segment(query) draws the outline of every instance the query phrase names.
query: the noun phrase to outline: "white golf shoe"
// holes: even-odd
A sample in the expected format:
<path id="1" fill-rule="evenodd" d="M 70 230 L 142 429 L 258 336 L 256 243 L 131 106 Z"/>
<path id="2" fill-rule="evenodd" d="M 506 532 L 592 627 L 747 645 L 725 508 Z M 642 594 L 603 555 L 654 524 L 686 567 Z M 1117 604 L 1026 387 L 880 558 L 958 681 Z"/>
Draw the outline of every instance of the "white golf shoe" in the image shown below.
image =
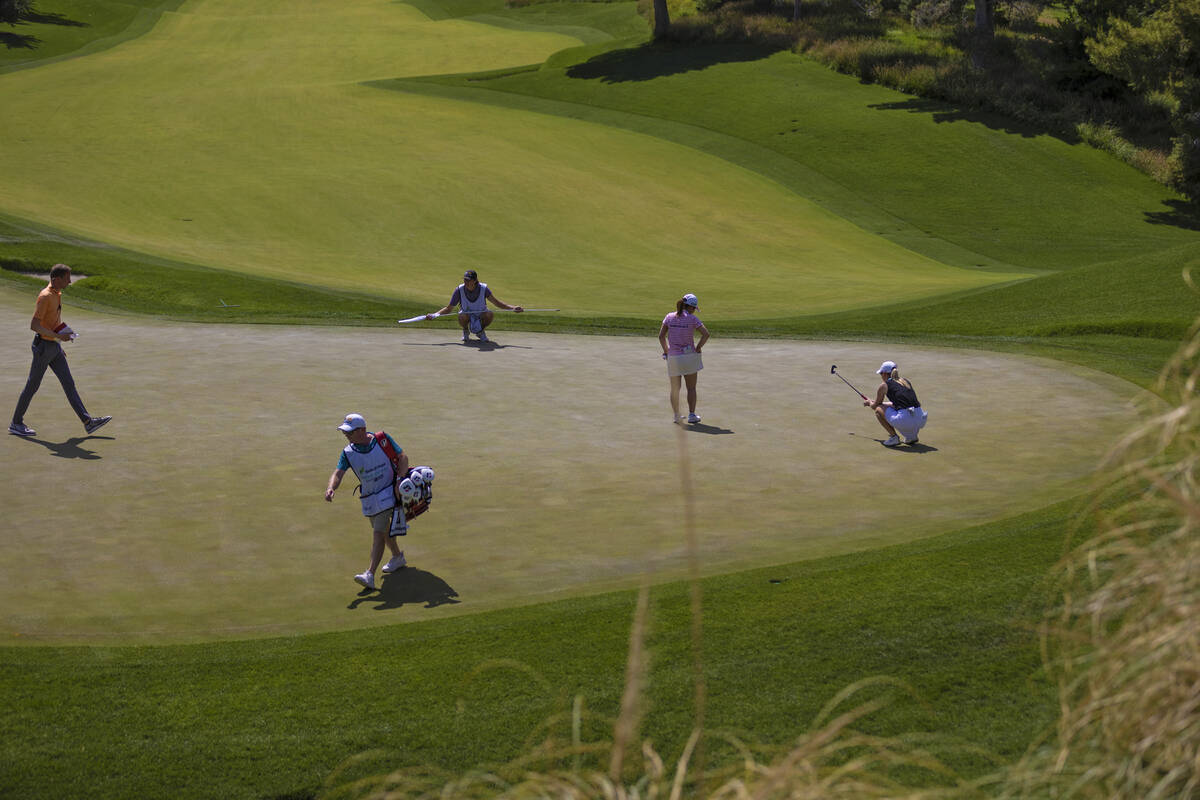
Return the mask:
<path id="1" fill-rule="evenodd" d="M 900 444 L 900 437 L 894 434 L 886 440 L 882 442 L 883 446 L 888 447 L 894 447 Z"/>
<path id="2" fill-rule="evenodd" d="M 365 572 L 354 576 L 354 581 L 367 589 L 371 590 L 375 589 L 375 583 L 374 574 L 370 572 Z"/>
<path id="3" fill-rule="evenodd" d="M 693 413 L 689 413 L 687 420 L 689 424 L 696 424 L 702 421 L 700 415 Z"/>
<path id="4" fill-rule="evenodd" d="M 400 554 L 390 559 L 382 569 L 383 573 L 389 574 L 404 568 L 406 565 L 406 560 L 402 551 Z"/>

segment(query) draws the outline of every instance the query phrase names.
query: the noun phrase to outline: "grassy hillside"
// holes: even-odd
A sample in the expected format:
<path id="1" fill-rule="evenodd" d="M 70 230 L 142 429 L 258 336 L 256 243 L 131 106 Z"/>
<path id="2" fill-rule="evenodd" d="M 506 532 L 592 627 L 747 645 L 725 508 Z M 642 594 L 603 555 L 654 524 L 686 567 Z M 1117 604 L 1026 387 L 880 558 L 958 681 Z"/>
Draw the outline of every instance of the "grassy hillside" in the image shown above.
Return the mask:
<path id="1" fill-rule="evenodd" d="M 562 4 L 510 10 L 493 1 L 424 2 L 419 5 L 432 20 L 483 14 L 515 31 L 543 23 L 589 48 L 562 52 L 541 70 L 391 83 L 401 93 L 599 123 L 714 154 L 914 254 L 990 276 L 1005 272 L 1046 272 L 1027 282 L 898 304 L 887 287 L 861 287 L 862 310 L 816 316 L 803 307 L 727 322 L 714 307 L 709 323 L 718 334 L 915 339 L 1054 355 L 1147 383 L 1197 308 L 1177 275 L 1197 262 L 1198 234 L 1171 222 L 1172 195 L 1100 153 L 1035 134 L 1003 120 L 922 103 L 827 72 L 791 54 L 728 46 L 653 49 L 631 41 L 615 48 L 594 31 L 638 39 L 632 4 Z M 0 796 L 306 798 L 318 794 L 336 768 L 362 753 L 336 781 L 420 764 L 453 772 L 513 760 L 543 738 L 547 719 L 557 740 L 570 739 L 565 714 L 577 695 L 594 714 L 583 728 L 588 742 L 606 736 L 618 708 L 633 596 L 625 593 L 371 631 L 191 647 L 0 648 Z M 1077 506 L 1068 503 L 916 544 L 703 581 L 707 726 L 768 747 L 786 744 L 838 690 L 860 678 L 886 673 L 908 682 L 920 700 L 903 695 L 862 726 L 873 734 L 930 731 L 1010 761 L 1051 724 L 1057 712 L 1033 633 L 1045 598 L 1043 576 L 1060 554 Z M 393 298 L 306 284 L 303 275 L 255 274 L 218 253 L 152 254 L 93 243 L 24 221 L 13 199 L 9 216 L 0 221 L 0 259 L 22 271 L 65 260 L 92 277 L 72 288 L 69 301 L 179 318 L 383 324 L 428 308 L 428 297 L 398 290 Z M 654 591 L 650 709 L 642 730 L 668 758 L 678 757 L 693 721 L 686 585 L 671 585 Z M 49 23 L 14 30 L 41 38 L 33 57 L 53 59 L 136 29 L 140 5 L 68 0 L 43 0 L 42 12 L 89 20 L 88 27 Z M 649 318 L 608 309 L 556 319 L 505 317 L 512 326 L 648 334 Z M 983 773 L 989 761 L 949 745 L 936 747 L 967 776 Z M 38 283 L 6 268 L 0 279 L 34 289 Z M 28 48 L 8 46 L 0 58 L 29 61 Z M 802 303 L 804 285 L 788 287 Z M 243 308 L 218 309 L 218 298 Z"/>
<path id="2" fill-rule="evenodd" d="M 0 136 L 10 142 L 10 165 L 0 189 L 0 210 L 76 234 L 167 258 L 329 288 L 369 282 L 374 293 L 439 306 L 466 266 L 478 267 L 503 295 L 535 307 L 560 307 L 569 296 L 574 314 L 654 316 L 685 281 L 703 282 L 730 318 L 758 316 L 778 306 L 776 285 L 790 279 L 807 284 L 799 310 L 828 312 L 869 305 L 868 287 L 879 287 L 907 301 L 1024 277 L 1023 267 L 981 271 L 939 262 L 848 222 L 764 176 L 680 143 L 595 122 L 425 94 L 385 92 L 363 84 L 395 76 L 521 67 L 605 33 L 578 26 L 481 24 L 480 18 L 431 20 L 407 5 L 370 0 L 312 3 L 203 1 L 182 5 L 145 36 L 91 57 L 5 75 L 0 82 Z M 589 291 L 572 293 L 580 275 L 587 275 Z"/>

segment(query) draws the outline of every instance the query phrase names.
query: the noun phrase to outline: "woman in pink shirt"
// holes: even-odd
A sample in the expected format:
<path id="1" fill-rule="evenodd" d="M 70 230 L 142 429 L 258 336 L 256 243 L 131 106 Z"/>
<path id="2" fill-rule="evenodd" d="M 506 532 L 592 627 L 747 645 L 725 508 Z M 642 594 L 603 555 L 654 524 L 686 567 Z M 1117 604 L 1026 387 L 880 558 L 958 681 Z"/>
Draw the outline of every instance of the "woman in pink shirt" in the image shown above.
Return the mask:
<path id="1" fill-rule="evenodd" d="M 670 399 L 675 423 L 680 423 L 682 418 L 679 412 L 679 401 L 681 378 L 686 385 L 689 411 L 687 422 L 691 424 L 700 423 L 701 417 L 695 413 L 697 397 L 696 386 L 698 372 L 702 369 L 701 350 L 710 334 L 695 313 L 699 303 L 697 297 L 690 293 L 684 295 L 676 304 L 677 311 L 664 317 L 659 336 L 664 358 L 667 362 L 671 390 Z M 694 333 L 697 329 L 702 333 L 698 342 L 694 342 Z"/>

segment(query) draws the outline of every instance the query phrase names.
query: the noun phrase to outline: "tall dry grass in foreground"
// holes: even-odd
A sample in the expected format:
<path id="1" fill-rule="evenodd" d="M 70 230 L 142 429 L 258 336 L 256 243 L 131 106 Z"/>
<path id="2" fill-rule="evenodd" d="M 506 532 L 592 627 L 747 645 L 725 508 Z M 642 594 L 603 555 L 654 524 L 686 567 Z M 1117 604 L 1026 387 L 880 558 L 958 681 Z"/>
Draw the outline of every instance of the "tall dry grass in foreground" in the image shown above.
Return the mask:
<path id="1" fill-rule="evenodd" d="M 1159 390 L 1169 405 L 1119 442 L 1102 473 L 1107 477 L 1092 508 L 1104 516 L 1097 533 L 1063 559 L 1057 571 L 1060 598 L 1048 613 L 1042 636 L 1047 666 L 1059 683 L 1061 715 L 1057 728 L 1016 764 L 977 781 L 962 781 L 914 737 L 885 739 L 856 732 L 855 723 L 879 709 L 882 700 L 855 701 L 858 690 L 887 679 L 866 680 L 843 690 L 789 748 L 773 750 L 695 729 L 680 758 L 667 764 L 640 730 L 642 689 L 647 671 L 648 586 L 641 588 L 632 624 L 625 692 L 617 719 L 600 720 L 584 712 L 581 697 L 565 718 L 547 721 L 542 742 L 518 761 L 461 776 L 413 768 L 344 784 L 331 777 L 326 798 L 554 798 L 564 800 L 675 800 L 700 796 L 712 800 L 825 800 L 1015 798 L 1126 798 L 1175 800 L 1200 797 L 1200 493 L 1196 482 L 1200 450 L 1200 320 L 1160 378 Z M 686 443 L 681 439 L 681 480 L 685 504 L 691 501 Z M 584 741 L 582 730 L 596 731 L 598 721 L 613 733 L 609 741 Z M 693 594 L 693 635 L 700 634 L 699 591 Z M 703 705 L 703 685 L 697 684 L 696 703 Z M 708 741 L 707 757 L 696 757 L 701 744 Z"/>
<path id="2" fill-rule="evenodd" d="M 1047 662 L 1058 679 L 1061 714 L 1054 740 L 1033 751 L 1009 776 L 1004 797 L 1107 798 L 1200 798 L 1200 496 L 1197 467 L 1200 456 L 1200 321 L 1160 377 L 1159 390 L 1169 405 L 1121 441 L 1109 461 L 1112 477 L 1098 500 L 1129 498 L 1107 513 L 1099 532 L 1063 561 L 1061 605 L 1050 612 L 1043 636 Z"/>

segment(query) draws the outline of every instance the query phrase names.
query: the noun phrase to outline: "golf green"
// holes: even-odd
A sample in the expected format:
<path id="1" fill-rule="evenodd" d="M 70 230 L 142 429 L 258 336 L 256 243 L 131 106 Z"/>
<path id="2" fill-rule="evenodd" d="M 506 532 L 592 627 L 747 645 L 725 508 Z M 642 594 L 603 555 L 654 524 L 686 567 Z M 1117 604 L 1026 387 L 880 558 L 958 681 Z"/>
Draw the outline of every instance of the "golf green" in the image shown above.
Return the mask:
<path id="1" fill-rule="evenodd" d="M 252 4 L 223 0 L 191 0 L 163 17 L 151 32 L 106 51 L 0 76 L 0 138 L 6 142 L 5 179 L 0 185 L 0 211 L 97 240 L 165 257 L 323 286 L 348 286 L 441 305 L 465 266 L 477 267 L 500 295 L 538 306 L 569 306 L 572 314 L 638 316 L 655 314 L 662 295 L 690 290 L 719 294 L 726 314 L 745 318 L 832 311 L 985 286 L 1025 276 L 1019 269 L 975 270 L 943 265 L 842 219 L 778 182 L 683 144 L 594 122 L 444 97 L 388 91 L 363 84 L 384 79 L 535 64 L 581 40 L 557 31 L 530 32 L 456 19 L 433 21 L 408 5 L 387 0 L 265 0 Z"/>
<path id="2" fill-rule="evenodd" d="M 1100 373 L 1035 359 L 946 349 L 831 342 L 722 340 L 719 310 L 705 318 L 714 332 L 699 381 L 701 425 L 672 426 L 655 325 L 640 339 L 506 333 L 502 315 L 492 330 L 497 346 L 462 345 L 456 328 L 379 330 L 176 324 L 95 314 L 68 307 L 63 314 L 81 336 L 66 348 L 88 410 L 115 420 L 87 437 L 49 374 L 26 416 L 37 437 L 0 439 L 0 494 L 7 530 L 0 580 L 3 643 L 99 643 L 192 641 L 350 628 L 430 619 L 679 577 L 687 572 L 680 459 L 690 464 L 701 572 L 711 574 L 845 552 L 946 532 L 1072 496 L 1085 485 L 1109 443 L 1133 421 L 1134 388 Z M 403 545 L 412 566 L 383 580 L 381 593 L 361 596 L 351 577 L 365 568 L 370 535 L 349 479 L 330 505 L 322 495 L 345 439 L 334 428 L 352 410 L 394 435 L 414 461 L 437 470 L 433 509 L 415 522 Z M 861 390 L 871 391 L 882 359 L 893 358 L 913 381 L 931 417 L 920 447 L 882 448 L 882 431 L 849 388 L 829 373 L 831 363 Z M 0 396 L 14 402 L 27 372 L 31 295 L 0 288 Z"/>

